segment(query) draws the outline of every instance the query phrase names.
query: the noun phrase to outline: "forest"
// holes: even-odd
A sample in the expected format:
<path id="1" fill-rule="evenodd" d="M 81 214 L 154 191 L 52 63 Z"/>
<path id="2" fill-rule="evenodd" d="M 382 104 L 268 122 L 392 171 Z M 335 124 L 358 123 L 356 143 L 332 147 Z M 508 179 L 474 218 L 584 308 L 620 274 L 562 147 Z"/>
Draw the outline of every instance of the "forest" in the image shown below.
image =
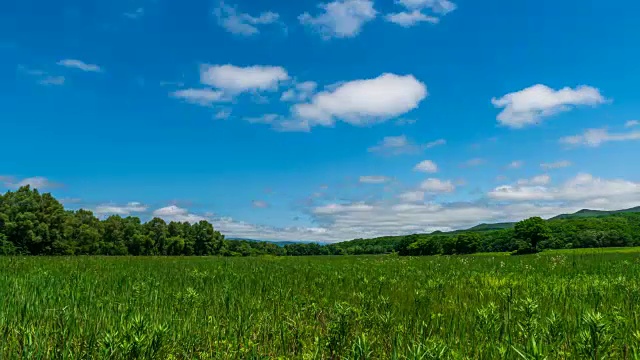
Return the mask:
<path id="1" fill-rule="evenodd" d="M 139 217 L 113 215 L 101 221 L 89 210 L 65 210 L 62 204 L 51 195 L 26 186 L 0 195 L 0 255 L 123 255 L 146 256 L 204 256 L 209 255 L 232 256 L 250 256 L 263 255 L 286 256 L 386 254 L 396 253 L 403 256 L 473 254 L 479 252 L 511 252 L 519 254 L 549 249 L 640 246 L 640 212 L 605 212 L 581 213 L 574 216 L 564 215 L 546 221 L 539 218 L 526 219 L 512 226 L 501 224 L 500 228 L 480 226 L 465 231 L 443 232 L 384 237 L 373 239 L 359 239 L 326 245 L 315 243 L 298 243 L 281 246 L 268 242 L 227 239 L 206 220 L 191 224 L 187 222 L 167 222 L 157 217 L 143 223 Z"/>

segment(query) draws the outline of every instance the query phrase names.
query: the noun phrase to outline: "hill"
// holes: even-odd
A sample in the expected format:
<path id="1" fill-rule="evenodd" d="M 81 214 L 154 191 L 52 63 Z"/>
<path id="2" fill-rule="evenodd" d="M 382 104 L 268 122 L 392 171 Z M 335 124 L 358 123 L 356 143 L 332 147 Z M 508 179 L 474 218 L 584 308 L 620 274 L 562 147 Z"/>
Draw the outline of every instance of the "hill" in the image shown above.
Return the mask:
<path id="1" fill-rule="evenodd" d="M 619 210 L 607 211 L 584 209 L 571 214 L 564 214 L 558 215 L 547 220 L 548 221 L 578 219 L 604 217 L 617 214 L 636 213 L 640 213 L 640 206 Z M 347 248 L 353 246 L 381 246 L 389 249 L 393 248 L 403 240 L 408 235 L 391 236 L 369 239 L 357 239 L 334 244 L 342 248 Z M 426 234 L 416 234 L 419 235 L 438 235 L 453 236 L 458 234 L 471 232 L 476 233 L 490 233 L 513 228 L 516 222 L 501 222 L 499 223 L 483 223 L 467 229 L 458 230 L 447 232 L 438 231 Z"/>
<path id="2" fill-rule="evenodd" d="M 274 244 L 278 246 L 283 247 L 287 245 L 299 244 L 303 243 L 307 243 L 309 242 L 301 241 L 286 241 L 266 240 L 261 240 L 242 238 L 227 238 L 227 240 L 234 241 L 238 241 L 259 242 L 265 242 Z"/>
<path id="3" fill-rule="evenodd" d="M 613 214 L 628 213 L 635 213 L 640 212 L 640 206 L 621 210 L 607 211 L 584 209 L 572 214 L 562 214 L 549 219 L 549 220 L 566 219 L 579 218 L 596 217 L 609 215 Z"/>

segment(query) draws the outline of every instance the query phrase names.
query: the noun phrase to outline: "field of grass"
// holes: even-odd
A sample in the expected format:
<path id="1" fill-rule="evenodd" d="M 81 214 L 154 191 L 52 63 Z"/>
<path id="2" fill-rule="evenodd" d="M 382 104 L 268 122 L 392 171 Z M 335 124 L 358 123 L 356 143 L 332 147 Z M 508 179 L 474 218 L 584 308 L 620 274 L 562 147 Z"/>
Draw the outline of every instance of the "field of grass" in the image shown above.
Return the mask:
<path id="1" fill-rule="evenodd" d="M 640 252 L 587 254 L 576 252 L 528 256 L 487 256 L 399 258 L 395 256 L 280 258 L 118 258 L 96 257 L 52 258 L 0 258 L 0 359 L 148 359 L 556 359 L 640 359 Z"/>

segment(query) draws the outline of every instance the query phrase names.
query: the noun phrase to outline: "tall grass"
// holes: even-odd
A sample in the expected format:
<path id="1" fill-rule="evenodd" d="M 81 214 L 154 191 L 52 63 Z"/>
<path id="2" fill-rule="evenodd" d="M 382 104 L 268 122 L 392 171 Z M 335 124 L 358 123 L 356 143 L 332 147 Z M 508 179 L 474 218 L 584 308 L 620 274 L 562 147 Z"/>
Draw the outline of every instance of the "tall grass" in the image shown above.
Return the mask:
<path id="1" fill-rule="evenodd" d="M 87 257 L 65 258 L 0 258 L 0 359 L 409 359 L 640 359 L 640 253 L 563 254 L 514 257 L 433 257 L 413 258 L 381 257 L 261 258 L 125 258 Z"/>

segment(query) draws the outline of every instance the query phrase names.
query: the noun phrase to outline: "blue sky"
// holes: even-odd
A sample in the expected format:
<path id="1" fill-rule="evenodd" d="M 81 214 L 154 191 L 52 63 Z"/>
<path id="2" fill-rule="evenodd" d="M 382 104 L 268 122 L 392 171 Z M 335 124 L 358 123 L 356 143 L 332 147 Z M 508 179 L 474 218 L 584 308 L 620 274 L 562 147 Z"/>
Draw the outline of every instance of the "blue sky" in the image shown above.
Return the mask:
<path id="1" fill-rule="evenodd" d="M 464 228 L 481 222 L 515 220 L 534 215 L 550 216 L 583 208 L 616 209 L 640 205 L 640 171 L 636 164 L 640 134 L 637 85 L 640 81 L 637 44 L 640 28 L 636 18 L 640 5 L 633 2 L 529 1 L 364 0 L 274 2 L 133 0 L 121 1 L 64 1 L 20 0 L 0 5 L 0 135 L 0 190 L 7 191 L 27 183 L 54 194 L 70 208 L 89 208 L 102 218 L 114 214 L 183 221 L 207 220 L 228 236 L 262 239 L 336 241 L 354 238 Z"/>

